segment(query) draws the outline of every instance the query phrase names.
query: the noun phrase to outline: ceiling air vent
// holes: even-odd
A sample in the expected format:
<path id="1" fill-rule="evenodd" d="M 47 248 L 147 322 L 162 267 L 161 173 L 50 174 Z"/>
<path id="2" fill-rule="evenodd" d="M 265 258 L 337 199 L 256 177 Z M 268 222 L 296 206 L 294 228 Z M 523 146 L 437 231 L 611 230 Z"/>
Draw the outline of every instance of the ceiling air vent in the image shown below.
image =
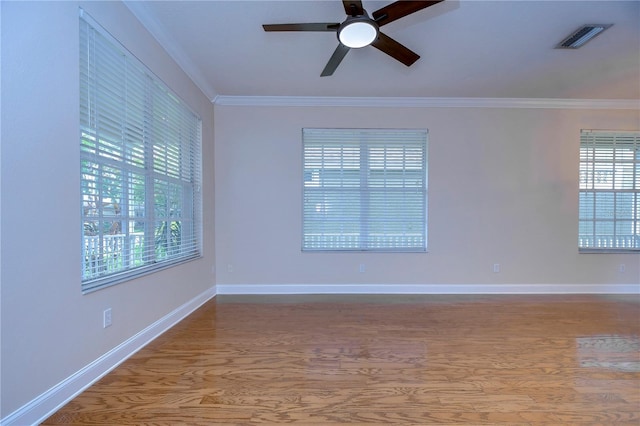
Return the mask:
<path id="1" fill-rule="evenodd" d="M 555 47 L 559 49 L 576 49 L 582 46 L 590 40 L 600 34 L 605 30 L 614 24 L 588 24 L 582 26 L 567 37 Z"/>

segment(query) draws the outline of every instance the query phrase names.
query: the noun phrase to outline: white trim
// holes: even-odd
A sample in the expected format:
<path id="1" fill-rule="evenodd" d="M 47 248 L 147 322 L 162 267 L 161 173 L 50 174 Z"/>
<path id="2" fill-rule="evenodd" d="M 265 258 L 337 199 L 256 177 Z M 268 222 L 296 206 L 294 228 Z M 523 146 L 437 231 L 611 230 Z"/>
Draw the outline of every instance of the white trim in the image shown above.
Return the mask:
<path id="1" fill-rule="evenodd" d="M 206 78 L 201 70 L 184 51 L 178 43 L 168 35 L 169 33 L 165 28 L 153 15 L 149 10 L 145 1 L 139 1 L 123 0 L 124 5 L 129 9 L 136 18 L 156 40 L 163 47 L 166 52 L 189 77 L 193 82 L 204 94 L 208 99 L 212 101 L 216 98 L 217 94 Z"/>
<path id="2" fill-rule="evenodd" d="M 636 99 L 572 99 L 538 98 L 440 98 L 418 97 L 320 97 L 298 96 L 226 96 L 220 95 L 211 100 L 215 105 L 230 106 L 259 106 L 302 107 L 309 106 L 332 107 L 449 107 L 476 108 L 536 108 L 559 109 L 606 109 L 640 110 L 640 100 Z"/>
<path id="3" fill-rule="evenodd" d="M 31 401 L 1 420 L 0 425 L 4 426 L 15 425 L 32 425 L 39 424 L 72 399 L 123 362 L 170 328 L 172 327 L 216 295 L 216 288 L 212 287 L 192 299 L 125 341 Z"/>
<path id="4" fill-rule="evenodd" d="M 266 284 L 217 284 L 217 295 L 247 295 L 322 294 L 640 294 L 640 285 L 628 284 L 396 284 L 286 284 L 282 285 Z"/>

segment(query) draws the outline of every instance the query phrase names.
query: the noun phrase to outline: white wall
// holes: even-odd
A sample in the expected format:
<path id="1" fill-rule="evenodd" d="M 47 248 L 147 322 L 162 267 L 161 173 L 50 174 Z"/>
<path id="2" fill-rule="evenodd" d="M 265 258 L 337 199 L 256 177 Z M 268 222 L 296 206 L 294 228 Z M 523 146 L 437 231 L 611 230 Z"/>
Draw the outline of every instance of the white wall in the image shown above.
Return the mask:
<path id="1" fill-rule="evenodd" d="M 259 286 L 272 289 L 281 284 L 303 288 L 328 288 L 335 292 L 361 283 L 364 288 L 410 288 L 428 292 L 430 287 L 446 291 L 448 285 L 480 286 L 545 284 L 544 289 L 553 290 L 556 283 L 568 292 L 588 284 L 626 284 L 627 289 L 640 282 L 640 257 L 636 254 L 579 254 L 577 247 L 579 129 L 640 129 L 640 117 L 637 110 L 605 111 L 601 110 L 466 108 L 412 108 L 215 105 L 215 140 L 217 285 L 219 292 L 261 291 Z M 428 254 L 301 253 L 301 206 L 302 202 L 301 131 L 303 127 L 349 127 L 428 128 L 429 135 Z M 493 273 L 493 263 L 501 264 L 501 273 Z M 365 264 L 366 272 L 359 273 L 359 264 Z M 627 265 L 624 273 L 619 272 L 619 264 Z M 288 291 L 282 285 L 277 291 Z"/>
<path id="2" fill-rule="evenodd" d="M 494 284 L 637 284 L 640 276 L 639 255 L 581 255 L 577 253 L 577 169 L 578 133 L 581 128 L 640 129 L 638 111 L 555 110 L 551 109 L 375 108 L 217 106 L 215 136 L 213 126 L 214 107 L 119 2 L 2 2 L 1 216 L 1 418 L 5 417 L 175 309 L 215 285 L 215 278 L 224 285 L 369 284 L 403 285 Z M 79 196 L 78 103 L 78 4 L 83 7 L 170 86 L 203 118 L 204 192 L 204 258 L 87 295 L 80 293 L 79 243 L 81 236 Z M 301 254 L 301 150 L 300 131 L 302 127 L 417 127 L 430 129 L 429 212 L 429 254 Z M 102 329 L 102 310 L 112 307 L 114 326 Z M 493 262 L 503 265 L 500 275 L 490 272 Z M 214 160 L 215 164 L 215 257 L 214 252 Z M 357 272 L 360 263 L 366 264 L 366 273 Z M 620 263 L 626 264 L 625 274 L 617 271 Z M 214 257 L 218 265 L 216 278 L 213 273 Z"/>
<path id="3" fill-rule="evenodd" d="M 2 1 L 2 140 L 2 170 L 1 349 L 1 382 L 2 394 L 0 418 L 5 417 L 143 329 L 214 286 L 213 201 L 213 106 L 150 36 L 124 5 L 118 2 L 14 2 Z M 182 97 L 203 119 L 204 258 L 83 296 L 80 290 L 80 218 L 79 127 L 78 8 L 79 4 Z M 113 309 L 113 326 L 102 329 L 102 313 L 107 306 Z"/>

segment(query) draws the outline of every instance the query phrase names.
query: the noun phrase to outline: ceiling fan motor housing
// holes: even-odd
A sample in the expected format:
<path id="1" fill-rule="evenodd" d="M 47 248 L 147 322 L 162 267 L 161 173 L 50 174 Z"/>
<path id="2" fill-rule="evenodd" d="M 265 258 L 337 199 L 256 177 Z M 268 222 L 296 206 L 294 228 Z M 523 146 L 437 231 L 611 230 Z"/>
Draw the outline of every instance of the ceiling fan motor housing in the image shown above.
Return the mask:
<path id="1" fill-rule="evenodd" d="M 367 46 L 374 42 L 378 36 L 379 31 L 379 27 L 377 23 L 367 15 L 363 9 L 364 14 L 356 16 L 349 16 L 345 21 L 341 23 L 337 31 L 338 40 L 344 45 L 351 48 L 359 48 Z"/>
<path id="2" fill-rule="evenodd" d="M 303 31 L 336 32 L 339 43 L 331 57 L 320 75 L 323 77 L 332 75 L 351 48 L 362 48 L 370 45 L 405 65 L 410 66 L 421 57 L 417 54 L 379 30 L 380 27 L 443 1 L 445 0 L 398 0 L 374 11 L 371 18 L 362 5 L 362 0 L 341 0 L 347 17 L 342 23 L 334 22 L 277 24 L 263 24 L 264 31 Z"/>

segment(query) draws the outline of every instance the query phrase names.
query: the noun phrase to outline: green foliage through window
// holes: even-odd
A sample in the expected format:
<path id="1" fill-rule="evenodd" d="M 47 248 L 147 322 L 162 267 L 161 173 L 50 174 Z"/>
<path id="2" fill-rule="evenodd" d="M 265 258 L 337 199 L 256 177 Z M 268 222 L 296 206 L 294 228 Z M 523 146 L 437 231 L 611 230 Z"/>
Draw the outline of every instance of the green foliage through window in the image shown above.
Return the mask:
<path id="1" fill-rule="evenodd" d="M 82 290 L 89 291 L 177 262 L 200 256 L 200 163 L 201 123 L 198 117 L 150 71 L 85 13 L 81 11 L 80 26 L 80 126 L 82 233 Z"/>

